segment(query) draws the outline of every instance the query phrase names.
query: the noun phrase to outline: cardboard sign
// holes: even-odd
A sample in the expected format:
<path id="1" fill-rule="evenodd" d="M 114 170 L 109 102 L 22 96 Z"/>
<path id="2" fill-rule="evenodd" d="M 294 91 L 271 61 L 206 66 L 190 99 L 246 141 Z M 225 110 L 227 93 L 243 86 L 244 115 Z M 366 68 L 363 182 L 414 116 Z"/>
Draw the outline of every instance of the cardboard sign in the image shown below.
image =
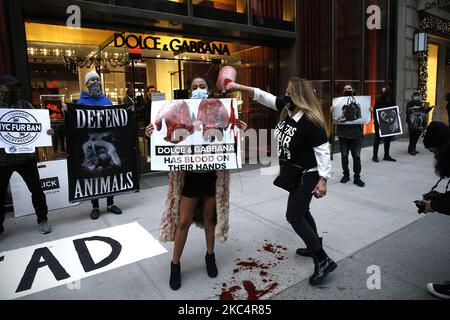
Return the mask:
<path id="1" fill-rule="evenodd" d="M 51 128 L 49 114 L 49 110 L 35 109 L 14 109 L 0 108 L 0 148 L 4 148 L 6 153 L 31 153 L 35 152 L 35 147 L 51 146 L 52 142 L 51 137 L 46 132 Z"/>
<path id="2" fill-rule="evenodd" d="M 0 253 L 0 300 L 14 299 L 45 290 L 101 273 L 167 252 L 168 251 L 141 226 L 136 222 L 129 224 L 114 227 L 28 247 Z"/>
<path id="3" fill-rule="evenodd" d="M 46 200 L 49 211 L 77 205 L 79 203 L 70 203 L 68 200 L 68 191 L 67 160 L 56 160 L 54 161 L 44 162 L 38 163 L 38 167 L 41 185 L 45 195 L 46 195 Z M 33 214 L 35 211 L 32 205 L 31 193 L 29 191 L 23 179 L 18 173 L 14 172 L 11 178 L 10 183 L 14 209 L 14 216 L 17 217 Z"/>
<path id="4" fill-rule="evenodd" d="M 139 176 L 137 160 L 136 124 L 135 115 L 130 106 L 126 105 L 102 106 L 89 106 L 68 104 L 68 111 L 65 118 L 67 135 L 68 155 L 69 201 L 74 202 L 83 201 L 131 192 L 137 192 L 139 188 Z"/>
<path id="5" fill-rule="evenodd" d="M 370 123 L 371 119 L 371 96 L 346 96 L 344 97 L 334 98 L 333 101 L 334 112 L 333 113 L 333 120 L 334 124 L 345 125 L 362 124 L 366 124 Z"/>
<path id="6" fill-rule="evenodd" d="M 392 106 L 394 107 L 389 107 L 381 109 L 376 110 L 376 114 L 379 127 L 379 135 L 381 138 L 386 137 L 399 135 L 403 134 L 402 122 L 400 117 L 399 106 Z"/>
<path id="7" fill-rule="evenodd" d="M 169 171 L 194 171 L 235 169 L 241 167 L 239 129 L 235 126 L 235 122 L 238 117 L 236 99 L 192 99 L 188 100 L 156 101 L 152 105 L 152 122 L 155 127 L 151 139 L 151 162 L 152 170 Z"/>

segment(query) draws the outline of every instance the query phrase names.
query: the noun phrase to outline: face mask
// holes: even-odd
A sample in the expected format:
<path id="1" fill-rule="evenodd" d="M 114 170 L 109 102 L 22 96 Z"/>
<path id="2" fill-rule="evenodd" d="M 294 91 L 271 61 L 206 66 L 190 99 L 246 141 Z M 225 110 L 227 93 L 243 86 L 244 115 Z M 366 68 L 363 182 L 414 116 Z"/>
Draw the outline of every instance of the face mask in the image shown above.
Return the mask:
<path id="1" fill-rule="evenodd" d="M 201 88 L 197 89 L 192 92 L 191 99 L 207 99 L 209 95 L 207 90 L 205 89 L 199 89 Z"/>
<path id="2" fill-rule="evenodd" d="M 99 82 L 93 82 L 88 89 L 89 89 L 89 93 L 92 97 L 97 98 L 101 95 L 101 86 Z"/>
<path id="3" fill-rule="evenodd" d="M 13 106 L 18 102 L 19 96 L 19 90 L 14 88 L 11 88 L 10 91 L 4 92 L 0 92 L 0 105 L 9 106 Z"/>
<path id="4" fill-rule="evenodd" d="M 353 91 L 349 90 L 345 90 L 344 93 L 345 96 L 352 96 L 353 95 Z"/>
<path id="5" fill-rule="evenodd" d="M 415 101 L 419 101 L 420 99 L 420 97 L 418 96 L 413 96 L 413 100 Z"/>

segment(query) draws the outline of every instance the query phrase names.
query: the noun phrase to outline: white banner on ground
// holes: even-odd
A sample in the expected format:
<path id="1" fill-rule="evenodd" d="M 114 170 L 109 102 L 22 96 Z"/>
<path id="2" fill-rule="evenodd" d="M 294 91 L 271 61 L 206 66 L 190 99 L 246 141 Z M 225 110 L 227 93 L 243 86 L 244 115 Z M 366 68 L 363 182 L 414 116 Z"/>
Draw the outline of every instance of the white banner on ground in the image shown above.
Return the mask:
<path id="1" fill-rule="evenodd" d="M 4 148 L 7 153 L 33 153 L 36 147 L 51 146 L 52 144 L 51 136 L 47 134 L 47 130 L 51 128 L 49 114 L 49 110 L 37 109 L 14 109 L 0 108 L 0 148 Z"/>
<path id="2" fill-rule="evenodd" d="M 371 96 L 344 96 L 346 97 L 333 98 L 333 106 L 334 110 L 333 115 L 333 120 L 334 124 L 346 125 L 359 124 L 366 124 L 370 123 L 371 119 Z"/>
<path id="3" fill-rule="evenodd" d="M 379 126 L 379 135 L 381 138 L 386 137 L 401 135 L 403 134 L 402 122 L 400 117 L 399 106 L 394 106 L 381 109 L 377 109 L 376 112 L 377 119 Z"/>
<path id="4" fill-rule="evenodd" d="M 38 163 L 38 167 L 41 185 L 46 197 L 47 205 L 49 210 L 55 210 L 80 204 L 78 203 L 70 203 L 69 200 L 67 166 L 67 160 L 57 160 Z M 31 195 L 23 179 L 18 173 L 14 172 L 10 181 L 10 184 L 14 209 L 14 216 L 17 217 L 33 214 L 35 211 L 33 207 Z"/>
<path id="5" fill-rule="evenodd" d="M 152 170 L 169 171 L 193 171 L 234 169 L 241 168 L 241 163 L 239 130 L 234 122 L 238 119 L 236 99 L 194 99 L 190 100 L 153 101 L 151 120 L 155 127 L 151 137 L 151 164 Z"/>
<path id="6" fill-rule="evenodd" d="M 0 300 L 14 299 L 45 290 L 101 273 L 167 252 L 165 248 L 149 233 L 136 222 L 128 224 L 105 229 L 28 247 L 0 253 Z"/>

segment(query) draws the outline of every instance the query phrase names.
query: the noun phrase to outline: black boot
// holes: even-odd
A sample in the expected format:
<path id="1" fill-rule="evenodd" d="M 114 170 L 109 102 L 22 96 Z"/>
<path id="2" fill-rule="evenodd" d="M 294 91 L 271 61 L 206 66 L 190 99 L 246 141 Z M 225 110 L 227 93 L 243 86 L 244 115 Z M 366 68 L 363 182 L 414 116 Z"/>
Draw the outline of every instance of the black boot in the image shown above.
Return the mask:
<path id="1" fill-rule="evenodd" d="M 207 253 L 205 257 L 206 266 L 207 270 L 207 274 L 212 278 L 216 278 L 218 274 L 218 270 L 215 261 L 215 255 L 214 253 L 210 254 Z"/>
<path id="2" fill-rule="evenodd" d="M 181 268 L 180 264 L 175 265 L 172 261 L 171 263 L 171 271 L 169 284 L 172 290 L 178 290 L 181 286 Z"/>
<path id="3" fill-rule="evenodd" d="M 296 252 L 297 255 L 308 257 L 311 257 L 311 255 L 310 251 L 306 248 L 298 248 Z M 323 238 L 320 237 L 318 238 L 321 246 L 322 248 Z"/>
<path id="4" fill-rule="evenodd" d="M 313 286 L 320 285 L 327 275 L 333 271 L 337 268 L 337 264 L 330 258 L 329 258 L 325 252 L 322 247 L 318 252 L 312 254 L 314 259 L 315 267 L 314 273 L 309 279 L 310 284 Z"/>

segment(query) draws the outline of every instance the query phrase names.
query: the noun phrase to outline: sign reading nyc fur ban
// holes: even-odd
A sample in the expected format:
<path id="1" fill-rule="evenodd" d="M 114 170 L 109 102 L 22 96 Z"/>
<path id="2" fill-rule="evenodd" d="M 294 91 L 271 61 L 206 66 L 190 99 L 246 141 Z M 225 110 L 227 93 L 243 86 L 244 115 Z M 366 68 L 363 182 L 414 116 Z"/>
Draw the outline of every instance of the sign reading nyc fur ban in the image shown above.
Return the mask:
<path id="1" fill-rule="evenodd" d="M 136 132 L 135 115 L 130 106 L 126 105 L 104 106 L 84 106 L 72 104 L 68 104 L 68 111 L 65 118 L 66 125 L 68 152 L 68 164 L 69 198 L 70 202 L 83 201 L 123 193 L 135 192 L 139 191 L 139 181 L 137 161 Z"/>
<path id="2" fill-rule="evenodd" d="M 31 153 L 35 151 L 35 147 L 46 146 L 51 146 L 51 137 L 45 133 L 50 127 L 49 110 L 21 109 L 12 109 L 0 108 L 0 148 L 5 148 L 6 153 Z"/>

